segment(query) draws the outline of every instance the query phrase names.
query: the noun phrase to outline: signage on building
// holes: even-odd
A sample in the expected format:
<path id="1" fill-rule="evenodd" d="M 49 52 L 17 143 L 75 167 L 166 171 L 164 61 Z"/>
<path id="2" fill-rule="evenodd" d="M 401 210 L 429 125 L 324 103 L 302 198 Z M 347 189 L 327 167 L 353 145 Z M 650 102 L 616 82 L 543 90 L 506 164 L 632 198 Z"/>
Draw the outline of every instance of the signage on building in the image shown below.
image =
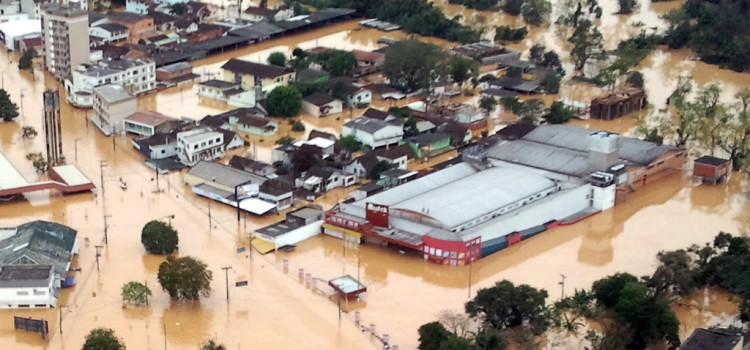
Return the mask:
<path id="1" fill-rule="evenodd" d="M 250 183 L 246 184 L 237 186 L 236 191 L 238 200 L 242 200 L 247 198 L 256 197 L 259 195 L 259 191 L 260 183 Z"/>
<path id="2" fill-rule="evenodd" d="M 376 226 L 385 227 L 389 227 L 389 207 L 387 206 L 368 202 L 366 205 L 366 219 L 371 223 Z"/>

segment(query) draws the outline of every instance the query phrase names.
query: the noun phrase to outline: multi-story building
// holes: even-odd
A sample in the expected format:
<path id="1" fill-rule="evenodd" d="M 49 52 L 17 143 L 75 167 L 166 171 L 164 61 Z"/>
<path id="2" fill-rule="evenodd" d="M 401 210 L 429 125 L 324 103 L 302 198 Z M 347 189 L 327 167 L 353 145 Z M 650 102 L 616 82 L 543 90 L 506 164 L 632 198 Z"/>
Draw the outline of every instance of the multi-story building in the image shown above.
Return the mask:
<path id="1" fill-rule="evenodd" d="M 46 308 L 55 306 L 59 292 L 59 281 L 54 278 L 54 270 L 52 265 L 7 265 L 0 267 L 0 308 Z"/>
<path id="2" fill-rule="evenodd" d="M 191 130 L 177 133 L 178 157 L 184 165 L 192 166 L 203 160 L 207 161 L 211 161 L 222 158 L 225 153 L 226 147 L 224 143 L 224 135 L 222 132 L 214 131 L 209 128 L 199 128 Z"/>
<path id="3" fill-rule="evenodd" d="M 99 127 L 102 131 L 107 136 L 124 131 L 123 120 L 137 111 L 137 102 L 135 96 L 129 93 L 120 85 L 108 84 L 93 87 L 93 104 L 94 114 L 92 117 L 92 122 Z"/>
<path id="4" fill-rule="evenodd" d="M 43 5 L 41 15 L 43 46 L 43 60 L 45 68 L 59 80 L 67 79 L 77 66 L 88 61 L 90 56 L 88 18 L 87 10 L 81 8 L 80 3 L 59 4 L 52 2 Z"/>
<path id="5" fill-rule="evenodd" d="M 91 107 L 93 103 L 91 92 L 95 86 L 107 84 L 114 84 L 122 86 L 126 92 L 136 96 L 154 90 L 156 86 L 155 62 L 147 59 L 122 59 L 111 61 L 101 61 L 95 64 L 81 64 L 72 74 L 72 79 L 66 81 L 66 89 L 69 93 L 68 101 L 78 107 Z"/>

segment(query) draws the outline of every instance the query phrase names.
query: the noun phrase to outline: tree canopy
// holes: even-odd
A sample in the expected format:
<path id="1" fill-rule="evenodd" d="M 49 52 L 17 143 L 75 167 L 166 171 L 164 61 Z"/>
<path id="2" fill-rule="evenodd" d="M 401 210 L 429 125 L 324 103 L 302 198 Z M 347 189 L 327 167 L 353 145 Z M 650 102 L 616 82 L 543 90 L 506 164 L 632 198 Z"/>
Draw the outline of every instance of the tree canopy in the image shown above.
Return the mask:
<path id="1" fill-rule="evenodd" d="M 19 70 L 29 69 L 32 68 L 33 62 L 33 58 L 37 56 L 37 51 L 32 47 L 25 49 L 19 60 L 18 65 Z"/>
<path id="2" fill-rule="evenodd" d="M 355 56 L 350 52 L 341 50 L 334 49 L 328 50 L 315 55 L 314 60 L 322 64 L 323 68 L 333 76 L 349 76 L 353 75 L 354 69 L 356 67 L 357 63 Z"/>
<path id="3" fill-rule="evenodd" d="M 361 150 L 362 146 L 362 143 L 357 139 L 355 135 L 348 135 L 344 136 L 340 136 L 339 143 L 342 147 L 350 152 L 355 152 Z"/>
<path id="4" fill-rule="evenodd" d="M 524 321 L 528 321 L 537 332 L 542 333 L 549 325 L 549 317 L 545 305 L 545 301 L 548 296 L 546 290 L 540 290 L 524 284 L 516 286 L 511 281 L 503 280 L 496 283 L 493 287 L 480 289 L 474 299 L 465 304 L 466 312 L 473 317 L 478 316 L 484 324 L 498 330 L 521 325 Z"/>
<path id="5" fill-rule="evenodd" d="M 201 296 L 208 297 L 211 292 L 210 284 L 212 280 L 212 271 L 208 270 L 206 264 L 199 260 L 188 256 L 177 258 L 170 255 L 159 267 L 158 278 L 163 290 L 167 292 L 172 299 L 181 299 L 196 300 Z"/>
<path id="6" fill-rule="evenodd" d="M 144 247 L 149 253 L 156 254 L 171 254 L 177 249 L 179 240 L 177 231 L 170 225 L 164 222 L 156 220 L 152 220 L 143 227 L 141 235 L 141 241 Z"/>
<path id="7" fill-rule="evenodd" d="M 116 337 L 114 330 L 107 328 L 96 328 L 91 330 L 85 338 L 85 342 L 83 345 L 82 350 L 125 350 L 126 347 L 122 340 Z"/>
<path id="8" fill-rule="evenodd" d="M 129 302 L 138 305 L 143 304 L 147 304 L 148 297 L 152 295 L 151 290 L 145 285 L 139 282 L 132 281 L 127 283 L 122 286 L 121 296 L 122 296 L 123 302 Z"/>
<path id="9" fill-rule="evenodd" d="M 589 19 L 581 19 L 575 29 L 568 41 L 572 44 L 570 55 L 574 65 L 575 71 L 580 72 L 584 67 L 586 63 L 589 59 L 598 57 L 603 53 L 602 35 Z"/>
<path id="10" fill-rule="evenodd" d="M 227 349 L 224 345 L 213 339 L 208 339 L 201 344 L 200 349 L 201 350 L 227 350 Z"/>
<path id="11" fill-rule="evenodd" d="M 10 97 L 6 90 L 0 88 L 0 117 L 5 121 L 10 121 L 16 118 L 19 114 L 17 105 L 10 100 Z"/>
<path id="12" fill-rule="evenodd" d="M 270 54 L 267 60 L 267 62 L 271 65 L 277 66 L 284 67 L 286 66 L 287 58 L 285 54 L 283 52 L 275 51 Z"/>
<path id="13" fill-rule="evenodd" d="M 561 124 L 567 122 L 574 116 L 571 110 L 564 106 L 562 102 L 558 101 L 554 101 L 551 105 L 549 111 L 542 117 L 546 120 L 551 124 Z"/>
<path id="14" fill-rule="evenodd" d="M 277 116 L 286 118 L 299 114 L 302 104 L 302 94 L 294 86 L 278 86 L 267 95 L 267 106 L 269 114 L 273 116 Z"/>
<path id="15" fill-rule="evenodd" d="M 188 8 L 186 4 L 181 2 L 178 2 L 171 5 L 170 8 L 169 12 L 174 16 L 178 16 L 178 17 L 182 16 L 186 14 L 188 10 Z"/>
<path id="16" fill-rule="evenodd" d="M 391 84 L 402 87 L 405 91 L 414 91 L 422 88 L 426 88 L 439 77 L 438 66 L 445 57 L 441 49 L 434 45 L 414 40 L 397 41 L 385 54 L 384 75 L 390 79 Z"/>

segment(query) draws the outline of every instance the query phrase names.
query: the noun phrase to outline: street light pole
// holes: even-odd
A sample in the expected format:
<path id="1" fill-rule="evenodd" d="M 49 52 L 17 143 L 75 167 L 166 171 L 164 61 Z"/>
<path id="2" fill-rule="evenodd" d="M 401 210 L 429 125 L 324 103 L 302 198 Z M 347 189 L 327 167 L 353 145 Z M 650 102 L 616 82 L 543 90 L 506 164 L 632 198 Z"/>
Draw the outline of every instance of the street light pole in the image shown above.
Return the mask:
<path id="1" fill-rule="evenodd" d="M 563 299 L 565 298 L 564 293 L 565 289 L 565 282 L 566 276 L 562 274 L 560 274 L 560 275 L 562 279 L 559 283 L 561 286 L 561 299 Z"/>
<path id="2" fill-rule="evenodd" d="M 229 300 L 229 296 L 228 277 L 228 270 L 233 268 L 230 266 L 221 267 L 221 269 L 225 271 L 225 275 L 226 291 L 226 295 L 227 301 Z"/>
<path id="3" fill-rule="evenodd" d="M 27 89 L 23 88 L 20 91 L 20 102 L 21 116 L 24 117 L 23 106 L 23 98 L 24 96 L 23 92 Z"/>
<path id="4" fill-rule="evenodd" d="M 77 166 L 77 142 L 82 139 L 78 138 L 76 138 L 74 141 L 74 146 L 75 158 L 75 162 Z"/>

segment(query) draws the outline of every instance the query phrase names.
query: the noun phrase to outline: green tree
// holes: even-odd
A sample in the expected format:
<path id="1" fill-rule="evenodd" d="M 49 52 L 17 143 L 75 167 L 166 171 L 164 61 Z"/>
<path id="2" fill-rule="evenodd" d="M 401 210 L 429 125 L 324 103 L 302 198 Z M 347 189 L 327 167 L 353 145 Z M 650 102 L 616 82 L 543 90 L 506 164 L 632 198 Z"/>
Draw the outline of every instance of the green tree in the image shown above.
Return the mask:
<path id="1" fill-rule="evenodd" d="M 0 117 L 5 121 L 11 121 L 19 115 L 17 105 L 10 100 L 10 97 L 6 90 L 0 88 Z"/>
<path id="2" fill-rule="evenodd" d="M 362 149 L 362 143 L 353 135 L 348 135 L 344 136 L 340 136 L 339 143 L 342 147 L 350 152 L 356 152 Z"/>
<path id="3" fill-rule="evenodd" d="M 503 280 L 496 283 L 493 287 L 480 289 L 474 299 L 466 303 L 465 307 L 468 314 L 473 317 L 479 317 L 485 326 L 500 330 L 521 325 L 524 321 L 528 321 L 534 330 L 538 334 L 546 330 L 552 320 L 544 304 L 548 293 L 544 290 L 539 290 L 524 284 L 516 286 L 511 281 Z"/>
<path id="4" fill-rule="evenodd" d="M 544 89 L 545 93 L 553 94 L 557 94 L 559 91 L 561 83 L 561 76 L 555 71 L 552 70 L 545 72 L 540 81 L 540 86 Z"/>
<path id="5" fill-rule="evenodd" d="M 546 21 L 551 11 L 551 3 L 547 0 L 526 0 L 521 9 L 521 14 L 526 22 L 533 25 L 539 25 Z"/>
<path id="6" fill-rule="evenodd" d="M 497 102 L 494 98 L 490 97 L 484 97 L 480 100 L 479 107 L 481 108 L 488 112 L 488 113 L 495 109 Z"/>
<path id="7" fill-rule="evenodd" d="M 515 16 L 520 15 L 524 4 L 525 4 L 525 0 L 505 0 L 502 6 L 502 10 L 507 13 Z"/>
<path id="8" fill-rule="evenodd" d="M 698 274 L 697 264 L 687 250 L 674 250 L 676 251 L 658 252 L 657 257 L 659 264 L 651 278 L 651 281 L 657 295 L 664 295 L 675 294 L 681 296 L 687 295 L 695 291 L 698 286 Z"/>
<path id="9" fill-rule="evenodd" d="M 528 35 L 528 30 L 526 26 L 515 28 L 506 25 L 502 25 L 497 27 L 496 26 L 494 40 L 497 42 L 517 42 L 522 40 Z"/>
<path id="10" fill-rule="evenodd" d="M 270 54 L 267 60 L 268 64 L 276 66 L 284 67 L 286 66 L 287 58 L 284 53 L 277 51 L 275 51 Z"/>
<path id="11" fill-rule="evenodd" d="M 549 111 L 542 117 L 545 119 L 551 124 L 561 124 L 566 122 L 572 119 L 573 115 L 572 111 L 566 107 L 565 107 L 563 103 L 559 101 L 554 101 L 551 105 Z"/>
<path id="12" fill-rule="evenodd" d="M 33 126 L 23 126 L 22 129 L 22 139 L 31 139 L 35 138 L 38 134 L 38 133 Z"/>
<path id="13" fill-rule="evenodd" d="M 354 68 L 356 67 L 357 63 L 355 56 L 350 52 L 346 51 L 333 49 L 334 50 L 328 50 L 320 53 L 315 56 L 315 61 L 321 63 L 324 70 L 328 71 L 333 76 L 349 76 L 353 75 Z"/>
<path id="14" fill-rule="evenodd" d="M 638 71 L 634 71 L 629 74 L 627 80 L 626 78 L 626 83 L 631 86 L 637 88 L 643 88 L 644 84 L 643 75 Z"/>
<path id="15" fill-rule="evenodd" d="M 593 294 L 584 290 L 578 290 L 576 289 L 573 295 L 565 298 L 555 303 L 555 308 L 562 316 L 562 326 L 568 331 L 577 332 L 578 328 L 584 325 L 582 321 L 583 319 L 592 317 L 594 313 L 593 302 Z"/>
<path id="16" fill-rule="evenodd" d="M 440 350 L 441 343 L 447 339 L 452 334 L 439 322 L 431 322 L 421 326 L 418 330 L 419 338 L 418 350 Z"/>
<path id="17" fill-rule="evenodd" d="M 179 240 L 177 231 L 170 225 L 161 221 L 156 220 L 152 220 L 143 227 L 141 235 L 141 241 L 147 252 L 154 254 L 171 254 L 177 249 Z"/>
<path id="18" fill-rule="evenodd" d="M 449 72 L 454 81 L 460 85 L 470 77 L 477 77 L 479 65 L 476 61 L 459 56 L 454 56 L 449 59 L 448 65 L 450 72 Z"/>
<path id="19" fill-rule="evenodd" d="M 626 273 L 618 273 L 596 281 L 592 285 L 592 291 L 597 302 L 597 304 L 607 308 L 611 308 L 618 304 L 620 292 L 627 283 L 634 282 L 638 282 L 638 279 L 633 275 Z"/>
<path id="20" fill-rule="evenodd" d="M 177 3 L 172 4 L 169 11 L 171 15 L 180 17 L 186 14 L 188 9 L 187 5 L 186 4 L 181 2 L 177 2 Z"/>
<path id="21" fill-rule="evenodd" d="M 267 101 L 267 106 L 269 114 L 273 116 L 278 116 L 286 118 L 299 114 L 302 104 L 302 94 L 294 86 L 278 86 L 268 94 Z"/>
<path id="22" fill-rule="evenodd" d="M 509 67 L 505 73 L 505 77 L 514 78 L 522 78 L 523 74 L 523 69 L 519 67 Z"/>
<path id="23" fill-rule="evenodd" d="M 107 328 L 95 328 L 89 332 L 89 333 L 85 338 L 85 342 L 83 345 L 82 350 L 125 350 L 126 347 L 122 340 L 116 337 L 114 330 Z"/>
<path id="24" fill-rule="evenodd" d="M 199 350 L 227 350 L 227 349 L 224 345 L 219 343 L 215 340 L 212 339 L 208 339 L 202 343 Z"/>
<path id="25" fill-rule="evenodd" d="M 545 108 L 544 102 L 539 99 L 530 99 L 523 102 L 521 105 L 517 114 L 522 122 L 534 124 L 538 122 L 539 117 L 543 116 Z"/>
<path id="26" fill-rule="evenodd" d="M 634 8 L 637 8 L 638 4 L 636 0 L 618 0 L 619 5 L 619 9 L 618 14 L 628 14 L 632 13 Z"/>
<path id="27" fill-rule="evenodd" d="M 296 132 L 300 132 L 305 130 L 305 125 L 299 120 L 297 120 L 292 124 L 291 129 L 291 130 Z"/>
<path id="28" fill-rule="evenodd" d="M 34 153 L 28 153 L 25 158 L 33 163 L 32 164 L 35 169 L 37 173 L 43 173 L 47 171 L 49 165 L 47 161 L 44 157 L 41 152 Z"/>
<path id="29" fill-rule="evenodd" d="M 380 178 L 380 174 L 385 171 L 392 169 L 396 166 L 395 165 L 387 161 L 383 160 L 384 161 L 379 161 L 373 168 L 368 175 L 368 178 L 375 180 Z"/>
<path id="30" fill-rule="evenodd" d="M 455 335 L 451 335 L 440 344 L 439 350 L 479 350 L 472 342 L 471 340 L 466 338 Z"/>
<path id="31" fill-rule="evenodd" d="M 23 70 L 32 68 L 33 60 L 37 55 L 37 54 L 36 50 L 32 47 L 25 50 L 19 60 L 18 66 L 19 70 Z"/>
<path id="32" fill-rule="evenodd" d="M 602 35 L 589 19 L 582 19 L 575 28 L 574 32 L 568 40 L 572 45 L 570 56 L 574 64 L 574 69 L 577 73 L 581 71 L 589 59 L 600 57 L 603 51 Z"/>
<path id="33" fill-rule="evenodd" d="M 296 140 L 292 137 L 287 135 L 288 136 L 283 136 L 276 140 L 275 144 L 285 146 L 293 144 Z"/>
<path id="34" fill-rule="evenodd" d="M 188 256 L 177 258 L 171 255 L 159 266 L 158 279 L 163 289 L 174 299 L 181 299 L 196 300 L 201 296 L 208 297 L 211 291 L 210 284 L 212 280 L 212 271 L 208 270 L 206 264 L 199 260 Z"/>
<path id="35" fill-rule="evenodd" d="M 662 339 L 679 344 L 679 322 L 665 299 L 657 296 L 644 284 L 637 282 L 627 282 L 619 293 L 619 299 L 613 310 L 625 321 L 629 323 L 630 327 L 634 330 L 634 336 L 627 348 L 635 350 L 645 349 L 647 345 Z"/>
<path id="36" fill-rule="evenodd" d="M 143 304 L 147 304 L 148 297 L 152 295 L 151 290 L 145 285 L 140 282 L 133 281 L 123 284 L 121 294 L 124 304 L 126 302 L 133 303 L 137 305 Z"/>
<path id="37" fill-rule="evenodd" d="M 445 54 L 441 49 L 434 45 L 414 40 L 399 41 L 387 51 L 385 56 L 384 75 L 390 79 L 391 83 L 402 88 L 407 91 L 414 91 L 422 88 L 426 88 L 439 77 L 438 65 L 445 59 Z"/>
<path id="38" fill-rule="evenodd" d="M 416 118 L 413 114 L 408 116 L 403 126 L 404 136 L 405 137 L 410 137 L 419 134 L 419 130 L 417 126 L 417 120 Z"/>

